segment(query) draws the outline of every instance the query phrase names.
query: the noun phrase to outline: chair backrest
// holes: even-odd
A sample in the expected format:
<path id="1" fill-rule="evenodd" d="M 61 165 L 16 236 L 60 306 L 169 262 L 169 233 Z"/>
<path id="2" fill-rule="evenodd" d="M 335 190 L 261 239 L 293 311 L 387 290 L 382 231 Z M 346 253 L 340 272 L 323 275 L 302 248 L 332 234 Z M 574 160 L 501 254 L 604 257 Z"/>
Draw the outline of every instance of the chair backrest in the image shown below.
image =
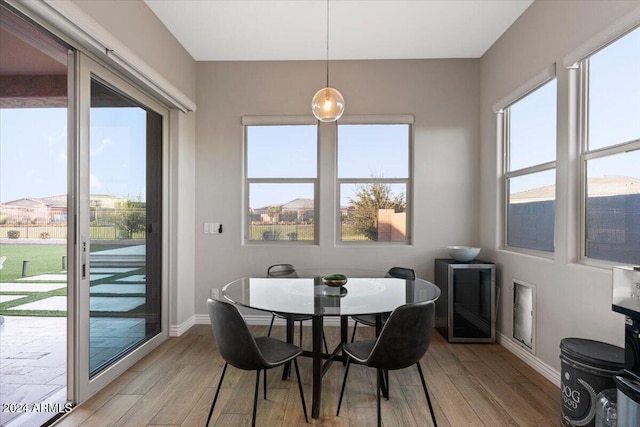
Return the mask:
<path id="1" fill-rule="evenodd" d="M 298 275 L 293 265 L 289 264 L 276 264 L 268 267 L 267 272 L 267 278 L 278 277 L 286 277 L 297 278 Z"/>
<path id="2" fill-rule="evenodd" d="M 424 355 L 429 347 L 434 327 L 435 311 L 435 305 L 433 301 L 427 301 L 416 303 L 407 304 L 397 308 L 393 311 L 384 325 L 368 359 L 366 365 L 389 370 L 402 369 L 417 363 Z"/>
<path id="3" fill-rule="evenodd" d="M 207 303 L 212 329 L 218 350 L 225 361 L 234 366 L 240 369 L 249 370 L 258 370 L 266 368 L 268 365 L 258 347 L 242 316 L 234 305 L 225 301 L 208 299 Z"/>
<path id="4" fill-rule="evenodd" d="M 410 268 L 400 267 L 393 267 L 386 272 L 386 277 L 390 277 L 408 280 L 415 280 L 416 276 L 414 270 Z"/>

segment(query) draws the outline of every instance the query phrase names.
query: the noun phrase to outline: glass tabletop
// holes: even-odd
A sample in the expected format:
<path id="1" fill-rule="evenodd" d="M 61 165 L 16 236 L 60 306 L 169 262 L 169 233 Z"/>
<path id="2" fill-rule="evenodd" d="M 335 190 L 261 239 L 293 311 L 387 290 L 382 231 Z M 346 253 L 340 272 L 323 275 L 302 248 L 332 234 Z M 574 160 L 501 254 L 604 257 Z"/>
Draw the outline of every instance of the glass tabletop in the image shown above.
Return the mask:
<path id="1" fill-rule="evenodd" d="M 344 287 L 331 287 L 324 284 L 321 276 L 311 278 L 240 278 L 223 287 L 222 293 L 225 298 L 239 305 L 255 309 L 293 314 L 324 316 L 358 315 L 391 312 L 396 308 L 407 303 L 435 300 L 440 296 L 440 289 L 432 283 L 422 279 L 408 280 L 393 278 L 366 278 L 350 277 Z"/>

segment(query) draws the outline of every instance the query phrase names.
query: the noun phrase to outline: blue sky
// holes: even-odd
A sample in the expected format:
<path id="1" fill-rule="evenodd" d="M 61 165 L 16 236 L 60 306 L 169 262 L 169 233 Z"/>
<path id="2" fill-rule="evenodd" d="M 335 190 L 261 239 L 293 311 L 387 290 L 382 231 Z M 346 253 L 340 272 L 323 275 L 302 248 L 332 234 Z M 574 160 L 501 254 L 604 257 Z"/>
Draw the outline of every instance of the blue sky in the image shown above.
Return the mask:
<path id="1" fill-rule="evenodd" d="M 337 165 L 339 178 L 358 178 L 367 179 L 373 177 L 396 178 L 407 178 L 409 173 L 408 135 L 409 125 L 339 125 L 338 130 L 338 141 Z M 317 127 L 313 125 L 300 125 L 296 126 L 249 126 L 247 133 L 247 173 L 249 178 L 316 178 L 318 173 L 317 140 Z M 276 204 L 282 204 L 297 198 L 314 198 L 313 184 L 269 184 L 255 183 L 250 186 L 250 208 L 259 208 Z M 348 197 L 354 197 L 355 185 L 343 185 L 341 193 L 341 205 L 348 205 Z M 394 195 L 404 191 L 404 186 L 393 185 Z"/>
<path id="2" fill-rule="evenodd" d="M 67 170 L 67 110 L 63 108 L 30 109 L 0 109 L 0 201 L 5 202 L 25 197 L 42 197 L 66 194 Z"/>
<path id="3" fill-rule="evenodd" d="M 590 60 L 589 83 L 589 149 L 597 149 L 634 140 L 640 138 L 640 63 L 640 28 L 636 30 L 592 56 Z M 555 160 L 556 154 L 556 110 L 557 83 L 554 79 L 511 106 L 511 171 Z M 614 175 L 640 178 L 640 152 L 632 152 L 618 155 L 614 158 L 590 161 L 588 165 L 588 176 L 598 176 Z M 529 175 L 511 180 L 511 193 L 554 184 L 554 171 Z"/>
<path id="4" fill-rule="evenodd" d="M 0 109 L 0 201 L 5 202 L 25 197 L 43 197 L 67 193 L 67 154 L 66 109 L 60 108 Z M 640 136 L 640 51 L 640 28 L 592 57 L 590 79 L 590 147 L 597 148 L 631 140 Z M 145 199 L 145 170 L 144 159 L 145 111 L 138 108 L 93 108 L 92 112 L 91 157 L 91 193 Z M 398 143 L 394 156 L 389 156 L 384 147 L 391 141 L 403 139 L 402 126 L 375 126 L 368 128 L 356 126 L 342 126 L 340 132 L 340 143 L 337 162 L 339 177 L 344 178 L 383 176 L 387 178 L 406 175 L 407 148 Z M 512 107 L 512 138 L 518 138 L 513 152 L 512 170 L 555 159 L 555 106 L 556 84 L 554 80 Z M 259 127 L 264 134 L 258 136 L 266 142 L 249 150 L 254 155 L 248 159 L 249 173 L 255 177 L 313 177 L 317 175 L 316 126 L 296 126 L 296 132 L 277 135 L 279 150 L 268 149 L 276 135 L 268 135 L 268 127 Z M 640 151 L 619 155 L 617 161 L 594 161 L 589 163 L 589 176 L 614 174 L 640 178 Z M 286 188 L 283 184 L 274 192 L 267 189 L 261 191 L 256 187 L 250 205 L 254 207 L 286 202 L 297 197 L 314 198 L 309 185 Z M 521 180 L 512 187 L 513 192 L 554 183 L 550 174 L 538 174 Z M 346 204 L 347 194 L 343 194 L 340 204 Z"/>
<path id="5" fill-rule="evenodd" d="M 0 201 L 5 202 L 25 197 L 39 198 L 67 193 L 67 143 L 66 108 L 26 108 L 22 109 L 0 109 L 0 124 Z M 90 182 L 92 194 L 102 194 L 145 199 L 145 154 L 146 112 L 139 108 L 93 108 L 91 114 L 91 169 Z"/>
<path id="6" fill-rule="evenodd" d="M 134 107 L 120 108 L 91 108 L 90 161 L 91 166 L 90 177 L 91 194 L 104 194 L 146 201 L 146 111 L 141 108 Z"/>

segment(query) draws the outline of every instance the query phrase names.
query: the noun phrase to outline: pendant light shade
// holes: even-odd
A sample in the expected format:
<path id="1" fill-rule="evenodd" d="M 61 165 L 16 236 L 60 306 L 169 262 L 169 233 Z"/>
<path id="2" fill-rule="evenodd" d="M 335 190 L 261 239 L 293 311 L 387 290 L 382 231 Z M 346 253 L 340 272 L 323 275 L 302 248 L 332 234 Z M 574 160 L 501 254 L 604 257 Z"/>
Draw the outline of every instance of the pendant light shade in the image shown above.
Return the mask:
<path id="1" fill-rule="evenodd" d="M 312 112 L 317 119 L 323 122 L 332 122 L 337 120 L 344 114 L 344 99 L 341 93 L 334 88 L 326 87 L 317 91 L 312 100 Z"/>
<path id="2" fill-rule="evenodd" d="M 326 35 L 327 35 L 326 46 L 326 87 L 317 91 L 312 100 L 312 112 L 317 119 L 322 122 L 332 122 L 337 120 L 343 115 L 345 104 L 342 94 L 337 90 L 329 86 L 329 0 L 326 3 L 327 10 Z"/>

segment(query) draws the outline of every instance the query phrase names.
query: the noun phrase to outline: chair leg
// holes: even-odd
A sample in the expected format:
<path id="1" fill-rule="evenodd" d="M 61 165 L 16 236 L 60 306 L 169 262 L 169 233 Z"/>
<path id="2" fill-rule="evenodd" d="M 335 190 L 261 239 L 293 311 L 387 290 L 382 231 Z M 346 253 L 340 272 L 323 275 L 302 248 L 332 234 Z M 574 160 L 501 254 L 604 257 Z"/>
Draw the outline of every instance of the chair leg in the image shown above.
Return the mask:
<path id="1" fill-rule="evenodd" d="M 434 427 L 437 427 L 437 424 L 433 408 L 424 378 L 421 367 L 419 362 L 416 363 L 421 380 L 430 411 L 433 422 Z"/>
<path id="2" fill-rule="evenodd" d="M 356 332 L 358 321 L 355 321 L 354 325 L 353 334 L 352 332 L 351 342 L 355 342 L 354 341 L 356 335 Z"/>
<path id="3" fill-rule="evenodd" d="M 255 423 L 257 408 L 257 401 L 259 388 L 260 374 L 260 370 L 256 370 L 256 382 L 255 386 L 254 399 L 252 417 L 252 427 L 255 427 Z"/>
<path id="4" fill-rule="evenodd" d="M 263 374 L 263 382 L 264 400 L 268 399 L 267 398 L 267 371 L 268 370 L 264 369 Z"/>
<path id="5" fill-rule="evenodd" d="M 383 371 L 384 377 L 384 381 L 386 393 L 386 399 L 389 400 L 390 392 L 390 391 L 389 371 L 385 370 Z"/>
<path id="6" fill-rule="evenodd" d="M 267 336 L 271 337 L 270 336 L 274 322 L 275 318 L 275 316 L 276 315 L 272 314 L 272 317 L 268 331 L 268 332 Z"/>
<path id="7" fill-rule="evenodd" d="M 345 369 L 345 373 L 342 386 L 338 404 L 337 409 L 336 416 L 340 415 L 339 414 L 340 409 L 345 389 L 348 374 L 350 365 L 350 359 L 351 358 L 347 357 L 346 367 Z"/>
<path id="8" fill-rule="evenodd" d="M 328 348 L 326 337 L 324 333 L 324 330 L 323 333 L 323 339 L 325 351 L 327 353 L 329 353 Z"/>
<path id="9" fill-rule="evenodd" d="M 208 426 L 209 423 L 217 400 L 218 398 L 222 382 L 225 375 L 228 364 L 229 363 L 225 362 L 221 375 L 214 399 L 211 407 L 209 413 L 205 426 Z"/>
<path id="10" fill-rule="evenodd" d="M 299 324 L 299 337 L 300 347 L 302 347 L 302 321 L 300 321 Z"/>
<path id="11" fill-rule="evenodd" d="M 306 406 L 302 387 L 297 360 L 298 359 L 294 359 L 294 364 L 296 372 L 299 390 L 302 403 L 303 410 L 305 418 L 305 420 L 308 424 L 308 420 Z"/>
<path id="12" fill-rule="evenodd" d="M 377 427 L 381 427 L 381 388 L 382 376 L 383 374 L 381 369 L 377 368 L 377 388 L 376 386 L 377 392 Z"/>

